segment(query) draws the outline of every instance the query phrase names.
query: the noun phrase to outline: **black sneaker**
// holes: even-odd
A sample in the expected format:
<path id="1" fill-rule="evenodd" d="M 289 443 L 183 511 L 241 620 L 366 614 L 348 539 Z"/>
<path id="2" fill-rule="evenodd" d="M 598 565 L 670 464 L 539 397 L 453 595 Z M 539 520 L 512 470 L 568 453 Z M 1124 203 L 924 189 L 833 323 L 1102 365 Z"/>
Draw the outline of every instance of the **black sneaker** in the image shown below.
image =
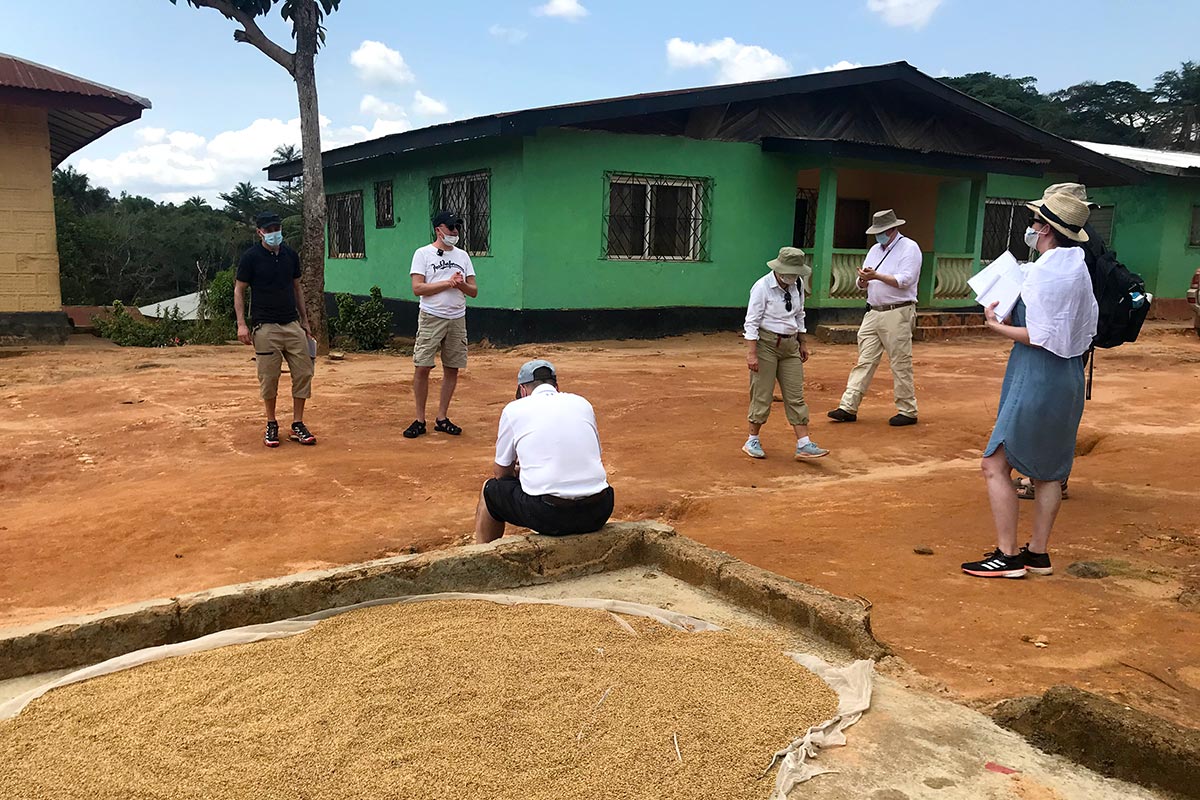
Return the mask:
<path id="1" fill-rule="evenodd" d="M 858 419 L 856 413 L 849 412 L 839 407 L 827 413 L 827 417 L 828 417 L 836 422 L 854 422 Z"/>
<path id="2" fill-rule="evenodd" d="M 898 413 L 889 419 L 889 425 L 895 427 L 914 425 L 918 423 L 918 418 Z"/>
<path id="3" fill-rule="evenodd" d="M 297 442 L 303 445 L 315 445 L 317 440 L 315 436 L 310 433 L 303 422 L 299 421 L 292 424 L 289 434 L 289 439 Z"/>
<path id="4" fill-rule="evenodd" d="M 424 421 L 414 420 L 407 429 L 403 430 L 403 435 L 405 438 L 414 439 L 427 433 L 426 424 Z"/>
<path id="5" fill-rule="evenodd" d="M 963 572 L 972 576 L 988 578 L 1020 578 L 1025 576 L 1026 569 L 1022 554 L 1008 556 L 998 548 L 977 561 L 963 563 L 961 567 Z"/>
<path id="6" fill-rule="evenodd" d="M 275 448 L 280 445 L 278 421 L 268 421 L 264 438 L 264 446 Z"/>
<path id="7" fill-rule="evenodd" d="M 1030 550 L 1027 545 L 1020 549 L 1020 555 L 1027 571 L 1039 575 L 1053 575 L 1053 570 L 1048 553 L 1036 553 Z"/>

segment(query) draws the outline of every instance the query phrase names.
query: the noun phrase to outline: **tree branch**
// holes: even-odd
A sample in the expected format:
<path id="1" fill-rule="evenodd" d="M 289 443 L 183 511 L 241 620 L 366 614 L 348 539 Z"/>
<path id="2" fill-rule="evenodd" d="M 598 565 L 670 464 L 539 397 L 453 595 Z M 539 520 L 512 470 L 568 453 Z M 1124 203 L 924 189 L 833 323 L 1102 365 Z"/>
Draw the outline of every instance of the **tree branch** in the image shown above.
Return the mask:
<path id="1" fill-rule="evenodd" d="M 188 0 L 194 6 L 211 8 L 241 25 L 243 30 L 233 32 L 235 41 L 252 44 L 258 49 L 281 66 L 294 78 L 294 54 L 277 45 L 264 34 L 251 15 L 239 10 L 226 0 Z"/>

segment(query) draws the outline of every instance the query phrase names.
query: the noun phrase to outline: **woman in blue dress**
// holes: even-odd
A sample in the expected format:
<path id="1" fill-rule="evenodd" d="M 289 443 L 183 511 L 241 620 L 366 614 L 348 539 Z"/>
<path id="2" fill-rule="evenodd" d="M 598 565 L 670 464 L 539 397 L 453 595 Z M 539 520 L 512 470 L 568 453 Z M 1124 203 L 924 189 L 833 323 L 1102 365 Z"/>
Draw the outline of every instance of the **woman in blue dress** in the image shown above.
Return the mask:
<path id="1" fill-rule="evenodd" d="M 1026 205 L 1033 213 L 1024 238 L 1040 256 L 1026 268 L 1020 299 L 1008 320 L 997 319 L 994 303 L 984 311 L 988 327 L 1014 342 L 1007 364 L 995 426 L 984 453 L 982 465 L 996 531 L 996 549 L 980 560 L 962 564 L 963 572 L 978 577 L 1021 578 L 1028 572 L 1046 575 L 1053 573 L 1047 545 L 1061 501 L 1060 482 L 1070 475 L 1084 400 L 1084 357 L 1096 332 L 1098 309 L 1080 243 L 1089 239 L 1083 228 L 1089 214 L 1088 205 L 1069 195 L 1054 194 Z M 1013 490 L 1012 469 L 1030 477 L 1035 487 L 1033 530 L 1027 545 L 1018 549 L 1018 499 Z"/>

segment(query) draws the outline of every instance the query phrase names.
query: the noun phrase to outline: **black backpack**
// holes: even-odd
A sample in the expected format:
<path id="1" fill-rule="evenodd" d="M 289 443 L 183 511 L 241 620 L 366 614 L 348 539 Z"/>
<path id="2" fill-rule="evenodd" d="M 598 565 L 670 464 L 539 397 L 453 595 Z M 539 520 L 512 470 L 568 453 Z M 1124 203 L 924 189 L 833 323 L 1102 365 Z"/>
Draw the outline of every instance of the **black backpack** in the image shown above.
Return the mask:
<path id="1" fill-rule="evenodd" d="M 1097 331 L 1092 344 L 1093 348 L 1112 348 L 1128 342 L 1136 341 L 1150 308 L 1150 298 L 1146 295 L 1144 280 L 1139 276 L 1131 272 L 1117 260 L 1115 252 L 1102 246 L 1093 263 L 1088 264 L 1094 292 L 1099 308 Z"/>

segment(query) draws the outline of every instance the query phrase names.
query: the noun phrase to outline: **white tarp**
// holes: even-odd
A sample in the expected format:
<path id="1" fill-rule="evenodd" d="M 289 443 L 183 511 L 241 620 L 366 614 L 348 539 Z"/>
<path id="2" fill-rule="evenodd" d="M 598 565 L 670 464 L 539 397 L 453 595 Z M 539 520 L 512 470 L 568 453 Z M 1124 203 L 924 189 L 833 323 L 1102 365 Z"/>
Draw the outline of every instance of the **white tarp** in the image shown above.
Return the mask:
<path id="1" fill-rule="evenodd" d="M 306 632 L 323 620 L 348 612 L 376 606 L 431 601 L 482 600 L 508 605 L 537 604 L 604 610 L 612 614 L 649 618 L 676 630 L 688 632 L 721 631 L 720 627 L 709 622 L 652 606 L 623 601 L 592 598 L 576 598 L 553 600 L 511 595 L 450 592 L 381 599 L 284 620 L 221 631 L 186 642 L 143 649 L 70 673 L 26 692 L 0 705 L 0 722 L 15 717 L 30 703 L 53 689 L 157 661 L 234 645 L 283 638 Z M 844 729 L 855 723 L 869 707 L 873 681 L 873 661 L 860 660 L 843 667 L 833 666 L 815 656 L 789 651 L 788 656 L 820 677 L 837 693 L 839 704 L 837 717 L 809 729 L 804 735 L 776 753 L 771 763 L 779 762 L 776 785 L 770 800 L 783 800 L 794 786 L 811 778 L 832 771 L 809 764 L 822 748 L 845 745 Z M 617 624 L 629 626 L 616 617 Z"/>

